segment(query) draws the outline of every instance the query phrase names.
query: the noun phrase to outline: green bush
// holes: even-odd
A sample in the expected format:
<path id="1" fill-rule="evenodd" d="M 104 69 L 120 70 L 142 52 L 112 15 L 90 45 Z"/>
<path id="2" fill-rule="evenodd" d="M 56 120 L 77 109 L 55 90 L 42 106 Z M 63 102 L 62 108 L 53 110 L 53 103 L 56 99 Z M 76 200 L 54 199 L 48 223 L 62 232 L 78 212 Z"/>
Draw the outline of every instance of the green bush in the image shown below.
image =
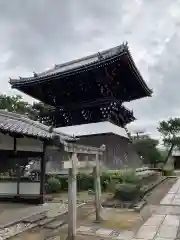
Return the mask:
<path id="1" fill-rule="evenodd" d="M 142 179 L 138 176 L 137 175 L 135 171 L 130 169 L 125 169 L 120 172 L 120 176 L 122 181 L 122 183 L 127 183 L 131 184 L 140 185 L 140 180 Z"/>
<path id="2" fill-rule="evenodd" d="M 162 169 L 162 174 L 165 176 L 170 176 L 174 175 L 174 169 L 172 168 L 166 168 Z"/>
<path id="3" fill-rule="evenodd" d="M 145 181 L 143 180 L 135 174 L 137 173 L 133 170 L 127 169 L 123 169 L 125 170 L 109 170 L 101 173 L 101 187 L 102 191 L 116 192 L 115 191 L 116 185 L 122 183 L 126 183 L 133 184 L 139 186 L 141 186 L 141 182 Z M 79 191 L 83 191 L 94 190 L 94 178 L 93 174 L 90 174 L 80 173 L 78 174 L 77 175 L 77 190 Z M 61 186 L 61 190 L 63 191 L 67 191 L 68 189 L 68 176 L 63 176 L 58 175 L 54 176 L 48 176 L 47 181 L 46 179 L 47 183 L 49 180 L 48 179 L 54 178 L 59 180 Z"/>
<path id="4" fill-rule="evenodd" d="M 47 193 L 57 193 L 59 192 L 61 188 L 61 184 L 59 180 L 58 179 L 54 177 L 50 177 L 47 182 L 46 189 Z"/>
<path id="5" fill-rule="evenodd" d="M 58 179 L 61 185 L 62 192 L 63 191 L 68 191 L 68 177 L 66 176 L 60 176 L 58 175 L 54 177 L 57 179 Z"/>
<path id="6" fill-rule="evenodd" d="M 140 194 L 140 187 L 130 183 L 121 183 L 123 184 L 119 184 L 116 189 L 115 194 L 115 198 L 120 200 L 123 201 L 132 201 L 138 198 Z"/>
<path id="7" fill-rule="evenodd" d="M 94 188 L 94 178 L 92 174 L 86 175 L 88 174 L 80 173 L 77 176 L 77 187 L 78 191 L 82 191 L 93 190 Z"/>

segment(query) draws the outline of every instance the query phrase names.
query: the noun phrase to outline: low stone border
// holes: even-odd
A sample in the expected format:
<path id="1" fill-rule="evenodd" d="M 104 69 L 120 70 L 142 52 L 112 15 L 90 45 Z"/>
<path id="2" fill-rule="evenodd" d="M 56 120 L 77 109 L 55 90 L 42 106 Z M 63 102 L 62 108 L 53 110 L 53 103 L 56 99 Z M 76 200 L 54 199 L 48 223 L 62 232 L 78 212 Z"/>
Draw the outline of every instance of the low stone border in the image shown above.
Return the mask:
<path id="1" fill-rule="evenodd" d="M 146 195 L 151 191 L 157 186 L 167 179 L 169 177 L 163 177 L 163 178 L 157 181 L 151 185 L 144 191 L 144 195 L 143 197 L 138 203 L 134 204 L 131 202 L 125 202 L 117 204 L 112 203 L 104 202 L 102 204 L 103 207 L 114 208 L 125 208 L 129 209 L 131 208 L 133 210 L 137 211 L 141 211 L 141 210 L 146 204 L 146 200 L 144 199 L 145 195 Z"/>
<path id="2" fill-rule="evenodd" d="M 151 191 L 160 184 L 165 181 L 168 177 L 163 177 L 162 179 L 156 182 L 149 187 L 148 188 L 144 193 L 144 196 Z"/>
<path id="3" fill-rule="evenodd" d="M 147 201 L 143 199 L 143 200 L 138 203 L 134 205 L 133 209 L 138 212 L 140 212 L 142 209 L 147 203 Z"/>
<path id="4" fill-rule="evenodd" d="M 116 203 L 112 203 L 104 202 L 103 204 L 102 202 L 102 207 L 109 208 L 121 208 L 122 209 L 123 208 L 130 209 L 131 206 L 132 208 L 133 204 L 132 202 L 128 202 Z"/>
<path id="5" fill-rule="evenodd" d="M 144 198 L 146 195 L 156 187 L 159 185 L 167 179 L 169 178 L 167 177 L 162 178 L 160 181 L 158 181 L 156 182 L 149 187 L 148 186 L 147 190 L 144 191 L 144 196 L 138 203 L 134 205 L 133 209 L 136 211 L 138 211 L 138 212 L 142 210 L 142 209 L 146 204 L 147 203 L 145 199 Z"/>

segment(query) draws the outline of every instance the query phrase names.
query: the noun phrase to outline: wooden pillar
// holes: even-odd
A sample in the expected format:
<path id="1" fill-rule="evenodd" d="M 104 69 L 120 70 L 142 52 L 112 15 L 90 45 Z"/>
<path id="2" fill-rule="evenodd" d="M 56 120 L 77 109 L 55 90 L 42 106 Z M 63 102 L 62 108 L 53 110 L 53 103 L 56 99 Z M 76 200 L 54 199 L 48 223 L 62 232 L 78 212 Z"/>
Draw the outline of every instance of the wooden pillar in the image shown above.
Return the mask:
<path id="1" fill-rule="evenodd" d="M 19 164 L 20 160 L 18 159 L 16 159 L 17 151 L 17 140 L 15 136 L 14 138 L 14 146 L 13 153 L 15 160 L 16 162 L 17 160 L 16 166 L 16 170 L 17 184 L 17 195 L 19 195 L 20 183 L 20 162 Z"/>
<path id="2" fill-rule="evenodd" d="M 45 156 L 46 150 L 46 144 L 44 141 L 43 146 L 43 151 L 42 156 L 40 160 L 40 204 L 43 204 L 44 202 L 44 198 L 45 184 L 45 180 L 46 164 L 46 154 Z"/>
<path id="3" fill-rule="evenodd" d="M 97 153 L 96 155 L 96 165 L 94 169 L 94 177 L 95 193 L 95 200 L 96 216 L 96 221 L 98 221 L 98 223 L 101 219 L 100 215 L 101 209 L 101 191 L 100 174 L 100 170 L 99 157 Z"/>
<path id="4" fill-rule="evenodd" d="M 77 190 L 76 174 L 77 162 L 77 155 L 76 153 L 72 153 L 71 160 L 72 164 L 72 168 L 69 168 L 68 181 L 68 240 L 75 240 L 76 234 L 76 219 L 77 215 L 76 211 L 77 196 L 76 198 Z"/>

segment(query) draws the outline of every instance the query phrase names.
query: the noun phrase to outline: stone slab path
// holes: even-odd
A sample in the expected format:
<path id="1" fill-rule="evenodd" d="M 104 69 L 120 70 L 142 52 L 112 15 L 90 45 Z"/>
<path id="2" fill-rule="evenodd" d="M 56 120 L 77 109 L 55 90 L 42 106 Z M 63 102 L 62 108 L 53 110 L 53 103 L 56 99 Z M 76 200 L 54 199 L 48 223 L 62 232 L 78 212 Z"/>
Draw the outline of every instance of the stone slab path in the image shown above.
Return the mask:
<path id="1" fill-rule="evenodd" d="M 100 228 L 96 229 L 88 226 L 80 226 L 77 230 L 77 234 L 84 235 L 91 235 L 98 236 L 103 239 L 128 240 L 180 240 L 180 177 L 165 196 L 160 203 L 160 205 L 152 215 L 140 228 L 136 235 L 134 237 L 134 233 L 130 231 L 115 231 L 112 229 L 106 229 Z"/>
<path id="2" fill-rule="evenodd" d="M 12 203 L 14 204 L 0 204 L 0 209 L 1 207 L 3 208 L 4 206 L 4 210 L 0 211 L 0 229 L 2 229 L 6 227 L 8 225 L 10 225 L 21 220 L 29 217 L 35 215 L 42 213 L 47 211 L 50 215 L 52 211 L 52 215 L 53 214 L 61 212 L 67 211 L 67 204 L 51 203 L 47 203 L 43 205 L 39 206 L 34 206 L 28 205 L 30 206 L 20 204 L 16 204 Z"/>
<path id="3" fill-rule="evenodd" d="M 160 203 L 162 205 L 180 206 L 180 177 L 177 181 L 172 187 L 167 194 L 162 200 Z"/>

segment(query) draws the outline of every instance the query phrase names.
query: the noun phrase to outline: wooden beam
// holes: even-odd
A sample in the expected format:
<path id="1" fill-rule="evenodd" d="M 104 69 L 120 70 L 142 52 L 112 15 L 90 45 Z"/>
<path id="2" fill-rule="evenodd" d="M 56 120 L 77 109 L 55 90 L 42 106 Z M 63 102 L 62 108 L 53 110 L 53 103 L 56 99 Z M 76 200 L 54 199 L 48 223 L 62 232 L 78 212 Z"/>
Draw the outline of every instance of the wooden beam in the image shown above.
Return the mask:
<path id="1" fill-rule="evenodd" d="M 17 183 L 17 195 L 19 195 L 20 185 L 20 167 L 19 160 L 20 162 L 19 158 L 17 161 L 16 168 Z M 14 143 L 13 154 L 15 158 L 17 155 L 17 141 L 16 137 L 13 137 Z"/>
<path id="2" fill-rule="evenodd" d="M 68 143 L 64 145 L 64 150 L 67 152 L 73 153 L 74 152 L 83 154 L 94 155 L 103 155 L 103 153 L 105 150 L 105 145 L 103 145 L 99 148 L 87 146 L 76 144 Z"/>
<path id="3" fill-rule="evenodd" d="M 77 169 L 82 168 L 86 168 L 84 169 L 89 168 L 94 168 L 96 166 L 96 162 L 92 161 L 78 161 L 76 164 Z M 72 161 L 64 161 L 63 164 L 63 168 L 67 169 L 72 168 Z"/>
<path id="4" fill-rule="evenodd" d="M 99 157 L 100 156 L 96 155 L 96 167 L 94 169 L 94 178 L 95 194 L 95 200 L 96 216 L 96 220 L 98 223 L 101 219 L 100 213 L 101 211 L 101 192 L 100 175 L 100 166 Z"/>

